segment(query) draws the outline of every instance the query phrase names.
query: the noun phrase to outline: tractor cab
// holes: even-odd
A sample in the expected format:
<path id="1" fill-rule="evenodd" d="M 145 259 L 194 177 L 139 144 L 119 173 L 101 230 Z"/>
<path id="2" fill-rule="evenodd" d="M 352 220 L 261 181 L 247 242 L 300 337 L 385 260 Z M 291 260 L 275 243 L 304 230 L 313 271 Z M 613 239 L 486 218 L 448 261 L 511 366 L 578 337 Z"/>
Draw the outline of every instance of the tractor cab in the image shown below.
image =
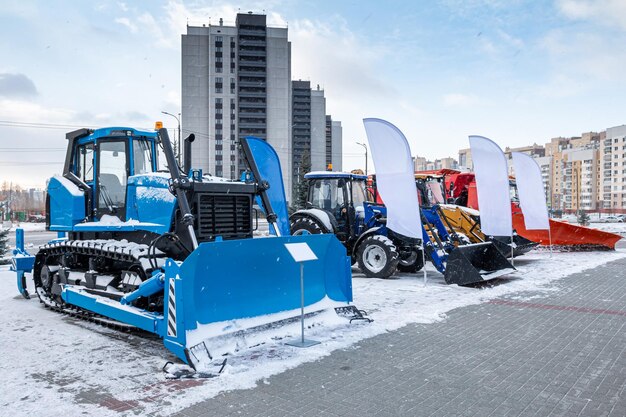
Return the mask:
<path id="1" fill-rule="evenodd" d="M 153 173 L 157 171 L 157 136 L 156 132 L 139 131 L 131 128 L 120 128 L 116 127 L 94 130 L 82 129 L 68 133 L 67 138 L 69 142 L 63 175 L 87 193 L 86 210 L 86 218 L 93 220 L 100 220 L 105 215 L 114 216 L 122 221 L 126 221 L 128 181 L 131 176 Z"/>
<path id="2" fill-rule="evenodd" d="M 339 172 L 310 172 L 303 177 L 308 181 L 307 209 L 321 210 L 326 213 L 331 224 L 335 230 L 340 240 L 345 240 L 358 233 L 358 228 L 363 224 L 364 210 L 364 204 L 366 200 L 366 193 L 365 189 L 367 177 L 363 175 Z"/>
<path id="3" fill-rule="evenodd" d="M 415 178 L 418 195 L 419 205 L 422 207 L 430 207 L 439 204 L 444 204 L 445 202 L 444 180 L 443 176 L 427 174 L 415 174 Z"/>

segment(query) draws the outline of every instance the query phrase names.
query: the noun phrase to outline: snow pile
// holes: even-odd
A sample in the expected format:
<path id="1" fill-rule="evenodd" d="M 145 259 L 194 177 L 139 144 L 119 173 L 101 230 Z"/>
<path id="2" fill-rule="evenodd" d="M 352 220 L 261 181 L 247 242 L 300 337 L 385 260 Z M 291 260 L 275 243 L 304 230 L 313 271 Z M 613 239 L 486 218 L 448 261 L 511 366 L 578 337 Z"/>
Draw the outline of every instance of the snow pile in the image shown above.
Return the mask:
<path id="1" fill-rule="evenodd" d="M 589 227 L 608 232 L 618 234 L 622 236 L 626 237 L 626 223 L 590 223 Z"/>
<path id="2" fill-rule="evenodd" d="M 143 200 L 153 202 L 168 202 L 170 203 L 175 201 L 175 196 L 166 188 L 148 187 L 144 187 L 140 186 L 136 188 L 137 200 Z"/>
<path id="3" fill-rule="evenodd" d="M 136 408 L 135 414 L 167 415 L 228 390 L 254 387 L 260 381 L 306 362 L 315 361 L 338 349 L 350 348 L 363 339 L 400 328 L 411 323 L 431 323 L 445 319 L 447 311 L 464 306 L 481 303 L 508 294 L 530 291 L 534 297 L 537 293 L 555 290 L 554 281 L 574 273 L 593 268 L 626 256 L 626 251 L 581 253 L 555 253 L 551 258 L 547 251 L 534 251 L 514 261 L 518 271 L 502 284 L 478 289 L 444 284 L 443 277 L 428 265 L 428 283 L 424 285 L 421 274 L 402 274 L 391 280 L 368 279 L 355 270 L 353 283 L 355 306 L 366 311 L 375 321 L 371 323 L 330 320 L 323 322 L 328 326 L 315 326 L 307 330 L 306 336 L 322 343 L 307 349 L 300 349 L 284 345 L 285 340 L 272 341 L 228 358 L 224 371 L 219 377 L 201 380 L 169 381 L 161 372 L 161 366 L 172 357 L 159 340 L 126 334 L 44 310 L 35 299 L 25 300 L 17 295 L 14 275 L 6 270 L 0 272 L 0 331 L 2 335 L 0 371 L 5 382 L 0 400 L 4 415 L 39 415 L 44 404 L 49 415 L 76 415 L 81 412 L 91 415 L 120 415 L 103 404 L 100 408 L 85 402 L 95 392 Z"/>

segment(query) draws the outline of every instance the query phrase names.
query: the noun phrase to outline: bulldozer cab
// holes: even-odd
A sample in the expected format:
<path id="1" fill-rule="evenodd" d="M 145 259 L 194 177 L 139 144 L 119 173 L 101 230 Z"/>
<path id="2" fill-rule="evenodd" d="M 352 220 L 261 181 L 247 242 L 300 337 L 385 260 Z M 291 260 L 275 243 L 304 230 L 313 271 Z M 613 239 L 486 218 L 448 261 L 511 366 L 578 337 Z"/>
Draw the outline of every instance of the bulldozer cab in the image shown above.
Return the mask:
<path id="1" fill-rule="evenodd" d="M 64 175 L 74 182 L 78 182 L 88 193 L 87 209 L 88 217 L 95 219 L 101 219 L 104 215 L 114 216 L 122 221 L 126 221 L 126 202 L 128 177 L 157 171 L 157 165 L 156 136 L 146 136 L 144 131 L 140 136 L 134 129 L 120 128 L 108 128 L 94 131 L 83 129 L 68 134 L 69 143 Z"/>
<path id="2" fill-rule="evenodd" d="M 328 213 L 335 223 L 335 228 L 341 240 L 358 233 L 358 227 L 362 222 L 366 197 L 365 184 L 367 177 L 363 175 L 333 172 L 325 172 L 321 173 L 310 173 L 305 176 L 309 185 L 308 189 L 307 208 L 312 208 L 322 210 Z"/>

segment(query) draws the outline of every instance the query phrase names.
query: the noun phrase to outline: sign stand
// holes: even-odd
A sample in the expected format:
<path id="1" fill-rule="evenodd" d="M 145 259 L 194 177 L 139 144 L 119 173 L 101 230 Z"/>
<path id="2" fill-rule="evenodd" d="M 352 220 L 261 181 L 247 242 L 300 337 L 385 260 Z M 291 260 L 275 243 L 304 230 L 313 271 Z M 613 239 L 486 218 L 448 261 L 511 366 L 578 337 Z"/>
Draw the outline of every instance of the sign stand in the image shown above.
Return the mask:
<path id="1" fill-rule="evenodd" d="M 286 345 L 297 347 L 304 348 L 319 344 L 321 342 L 309 339 L 305 339 L 304 334 L 304 320 L 305 316 L 304 311 L 304 262 L 316 260 L 318 259 L 311 249 L 306 243 L 302 242 L 303 243 L 286 243 L 285 246 L 294 260 L 300 264 L 301 313 L 301 338 L 286 342 Z"/>

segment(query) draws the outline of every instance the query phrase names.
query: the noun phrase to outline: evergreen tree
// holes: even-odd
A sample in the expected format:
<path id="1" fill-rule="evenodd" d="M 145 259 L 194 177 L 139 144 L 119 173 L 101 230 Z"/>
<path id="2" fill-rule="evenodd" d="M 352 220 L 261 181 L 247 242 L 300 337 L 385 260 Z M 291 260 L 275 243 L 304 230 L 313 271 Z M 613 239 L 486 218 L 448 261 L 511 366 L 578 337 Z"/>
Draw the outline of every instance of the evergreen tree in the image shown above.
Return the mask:
<path id="1" fill-rule="evenodd" d="M 9 249 L 10 249 L 8 241 L 9 237 L 9 229 L 0 229 L 0 264 L 5 264 L 9 262 L 8 257 L 6 260 L 4 256 L 8 256 Z"/>
<path id="2" fill-rule="evenodd" d="M 583 210 L 579 210 L 578 217 L 578 222 L 580 225 L 587 226 L 589 225 L 590 219 L 589 215 Z"/>
<path id="3" fill-rule="evenodd" d="M 311 165 L 310 154 L 307 150 L 302 156 L 300 167 L 296 181 L 293 186 L 292 197 L 292 203 L 290 208 L 292 212 L 305 208 L 308 194 L 308 187 L 304 175 L 311 171 Z"/>

